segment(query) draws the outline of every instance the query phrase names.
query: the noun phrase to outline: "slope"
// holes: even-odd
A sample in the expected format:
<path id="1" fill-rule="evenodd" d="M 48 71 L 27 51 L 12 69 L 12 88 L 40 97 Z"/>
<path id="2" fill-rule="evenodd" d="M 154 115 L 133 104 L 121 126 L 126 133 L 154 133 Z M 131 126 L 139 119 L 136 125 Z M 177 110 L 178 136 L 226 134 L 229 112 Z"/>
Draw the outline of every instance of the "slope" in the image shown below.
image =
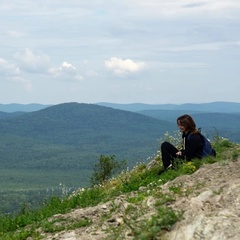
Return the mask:
<path id="1" fill-rule="evenodd" d="M 209 112 L 200 112 L 191 110 L 187 111 L 183 110 L 165 110 L 159 109 L 157 110 L 149 110 L 139 111 L 141 114 L 163 120 L 175 123 L 178 116 L 185 114 L 189 114 L 193 117 L 195 121 L 197 126 L 202 128 L 202 131 L 210 137 L 218 135 L 229 139 L 232 141 L 240 143 L 240 113 L 231 113 Z"/>
<path id="2" fill-rule="evenodd" d="M 117 159 L 126 159 L 130 168 L 137 162 L 146 159 L 152 153 L 157 151 L 158 145 L 158 139 L 168 130 L 175 128 L 174 124 L 159 120 L 139 114 L 90 104 L 69 103 L 65 103 L 46 108 L 35 112 L 25 113 L 15 117 L 0 119 L 0 129 L 1 181 L 0 187 L 7 188 L 13 188 L 16 183 L 18 188 L 32 187 L 36 186 L 47 187 L 55 186 L 61 182 L 69 186 L 76 186 L 80 187 L 86 185 L 88 181 L 87 177 L 92 170 L 93 166 L 100 154 L 109 155 L 116 155 Z M 33 179 L 34 174 L 42 176 L 37 184 Z"/>

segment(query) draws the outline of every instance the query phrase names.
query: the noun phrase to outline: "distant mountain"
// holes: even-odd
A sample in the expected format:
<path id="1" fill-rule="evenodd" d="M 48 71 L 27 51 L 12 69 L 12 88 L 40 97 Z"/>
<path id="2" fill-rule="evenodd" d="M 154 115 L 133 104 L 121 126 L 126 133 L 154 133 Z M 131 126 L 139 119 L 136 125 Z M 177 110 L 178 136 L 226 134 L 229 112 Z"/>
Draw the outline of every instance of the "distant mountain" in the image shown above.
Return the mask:
<path id="1" fill-rule="evenodd" d="M 196 104 L 192 103 L 178 104 L 148 104 L 140 103 L 122 104 L 102 102 L 94 104 L 101 106 L 110 107 L 116 109 L 135 112 L 149 110 L 176 110 L 183 111 L 206 112 L 212 112 L 235 113 L 240 113 L 240 103 L 232 102 L 222 102 L 218 102 L 202 103 Z M 9 113 L 18 112 L 28 112 L 37 111 L 54 105 L 32 104 L 20 104 L 14 103 L 12 104 L 0 104 L 0 111 Z"/>
<path id="2" fill-rule="evenodd" d="M 137 113 L 119 110 L 92 104 L 66 103 L 48 107 L 38 111 L 22 114 L 18 116 L 5 118 L 0 118 L 0 164 L 1 162 L 0 174 L 1 178 L 0 189 L 9 189 L 14 188 L 14 184 L 9 184 L 13 181 L 17 184 L 18 188 L 49 187 L 63 183 L 69 186 L 82 187 L 88 185 L 89 175 L 92 170 L 95 163 L 101 154 L 108 155 L 115 155 L 117 159 L 121 160 L 125 159 L 130 167 L 135 165 L 138 162 L 143 161 L 157 152 L 159 145 L 158 140 L 162 137 L 166 131 L 170 131 L 176 128 L 175 124 L 166 121 L 153 118 Z M 35 176 L 41 176 L 36 181 Z"/>
<path id="3" fill-rule="evenodd" d="M 0 134 L 12 134 L 20 136 L 29 137 L 40 140 L 51 141 L 52 143 L 71 144 L 77 145 L 82 142 L 82 136 L 89 136 L 94 137 L 92 142 L 96 142 L 96 136 L 99 140 L 104 141 L 103 136 L 108 136 L 114 138 L 132 134 L 143 134 L 147 136 L 157 136 L 155 132 L 162 133 L 163 126 L 165 131 L 168 127 L 172 128 L 172 124 L 166 121 L 158 120 L 154 118 L 148 117 L 138 113 L 129 112 L 90 104 L 69 103 L 65 103 L 46 108 L 38 111 L 22 114 L 15 117 L 0 120 Z M 75 137 L 74 142 L 72 139 Z"/>
<path id="4" fill-rule="evenodd" d="M 192 115 L 195 120 L 197 125 L 203 129 L 201 130 L 207 134 L 211 135 L 215 136 L 217 133 L 220 137 L 224 137 L 229 139 L 233 142 L 235 142 L 240 143 L 240 114 L 222 113 L 196 113 Z"/>
<path id="5" fill-rule="evenodd" d="M 155 110 L 147 110 L 137 111 L 138 113 L 155 118 L 167 121 L 172 122 L 176 124 L 176 120 L 178 117 L 182 115 L 187 114 L 194 115 L 192 114 L 202 113 L 202 112 L 190 110 L 186 111 L 187 110 L 169 110 L 161 109 L 157 109 Z"/>
<path id="6" fill-rule="evenodd" d="M 197 127 L 201 127 L 203 132 L 208 135 L 214 136 L 218 135 L 229 139 L 234 142 L 240 143 L 240 113 L 229 113 L 207 112 L 203 112 L 179 110 L 147 110 L 138 112 L 144 115 L 154 117 L 154 118 L 167 121 L 172 122 L 176 124 L 176 118 L 184 114 L 190 114 L 194 119 L 196 123 Z"/>
<path id="7" fill-rule="evenodd" d="M 103 103 L 97 103 L 97 105 L 105 106 L 123 110 L 132 111 L 136 112 L 146 110 L 182 110 L 187 111 L 208 112 L 214 112 L 233 113 L 240 113 L 240 103 L 232 102 L 223 102 L 201 103 L 197 104 L 191 103 L 179 104 L 145 104 L 139 103 L 125 104 L 107 103 L 101 102 Z"/>
<path id="8" fill-rule="evenodd" d="M 120 109 L 128 111 L 137 112 L 147 116 L 153 117 L 157 119 L 168 121 L 176 124 L 177 117 L 184 114 L 188 114 L 192 115 L 198 126 L 203 128 L 202 129 L 205 133 L 213 136 L 217 134 L 222 137 L 225 137 L 235 142 L 240 142 L 240 103 L 230 102 L 211 102 L 213 103 L 194 104 L 190 103 L 182 104 L 156 104 L 158 105 L 136 103 L 134 104 L 125 104 L 103 103 L 98 103 L 99 105 L 111 107 L 115 109 Z"/>
<path id="9" fill-rule="evenodd" d="M 15 103 L 11 104 L 0 104 L 0 111 L 9 113 L 18 112 L 28 112 L 37 111 L 45 108 L 51 106 L 51 105 L 34 104 L 20 104 Z"/>

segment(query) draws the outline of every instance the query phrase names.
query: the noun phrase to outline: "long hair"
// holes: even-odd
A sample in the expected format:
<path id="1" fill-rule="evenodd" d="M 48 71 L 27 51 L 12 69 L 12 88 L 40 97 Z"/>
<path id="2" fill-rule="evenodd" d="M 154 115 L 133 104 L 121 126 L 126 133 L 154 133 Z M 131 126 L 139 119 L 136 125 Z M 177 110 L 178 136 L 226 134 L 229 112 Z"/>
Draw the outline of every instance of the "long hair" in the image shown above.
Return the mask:
<path id="1" fill-rule="evenodd" d="M 196 125 L 193 119 L 190 115 L 186 114 L 184 115 L 183 115 L 177 118 L 177 124 L 180 124 L 185 127 L 186 131 L 190 131 L 192 133 L 196 133 L 199 131 L 196 129 Z"/>

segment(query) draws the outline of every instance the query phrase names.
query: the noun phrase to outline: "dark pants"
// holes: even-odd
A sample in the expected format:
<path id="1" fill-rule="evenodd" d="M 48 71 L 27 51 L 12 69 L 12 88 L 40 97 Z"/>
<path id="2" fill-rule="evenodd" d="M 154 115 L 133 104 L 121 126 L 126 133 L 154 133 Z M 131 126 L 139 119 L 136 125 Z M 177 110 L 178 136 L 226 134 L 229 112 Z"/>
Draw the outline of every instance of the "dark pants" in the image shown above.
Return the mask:
<path id="1" fill-rule="evenodd" d="M 168 142 L 163 142 L 161 146 L 161 150 L 162 158 L 163 165 L 165 169 L 169 167 L 170 164 L 173 164 L 174 159 L 178 157 L 177 156 L 176 154 L 179 150 L 174 146 L 172 144 Z"/>

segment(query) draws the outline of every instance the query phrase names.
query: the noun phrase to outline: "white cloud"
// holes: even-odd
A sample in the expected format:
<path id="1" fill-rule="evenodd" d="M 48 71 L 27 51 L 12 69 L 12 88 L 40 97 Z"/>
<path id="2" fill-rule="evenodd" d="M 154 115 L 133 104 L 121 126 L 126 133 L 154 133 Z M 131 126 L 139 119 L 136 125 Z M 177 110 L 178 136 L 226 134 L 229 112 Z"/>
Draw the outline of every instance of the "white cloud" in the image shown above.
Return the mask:
<path id="1" fill-rule="evenodd" d="M 14 76 L 18 76 L 20 73 L 20 69 L 16 66 L 13 64 L 8 63 L 5 59 L 1 58 L 0 59 L 0 76 L 9 77 Z"/>
<path id="2" fill-rule="evenodd" d="M 33 53 L 30 49 L 25 49 L 24 52 L 19 52 L 15 54 L 15 58 L 18 62 L 21 70 L 23 70 L 27 72 L 38 74 L 42 74 L 46 75 L 49 74 L 62 79 L 68 79 L 70 78 L 78 81 L 83 79 L 81 78 L 83 78 L 78 72 L 77 68 L 73 65 L 72 64 L 65 61 L 64 61 L 60 67 L 56 68 L 50 67 L 50 58 L 45 54 L 37 54 Z"/>
<path id="3" fill-rule="evenodd" d="M 53 75 L 57 78 L 69 79 L 70 78 L 79 81 L 83 79 L 83 78 L 78 72 L 77 68 L 73 65 L 72 64 L 65 61 L 64 61 L 60 67 L 56 68 L 50 68 L 48 71 L 49 73 Z"/>
<path id="4" fill-rule="evenodd" d="M 28 72 L 35 73 L 46 73 L 50 63 L 50 60 L 48 56 L 44 54 L 37 54 L 33 53 L 30 49 L 26 48 L 23 52 L 19 52 L 15 54 L 15 58 L 18 62 L 20 66 L 20 68 Z"/>
<path id="5" fill-rule="evenodd" d="M 32 85 L 31 81 L 25 79 L 21 76 L 21 72 L 19 68 L 13 64 L 8 63 L 5 59 L 1 58 L 0 59 L 0 79 L 5 80 L 11 82 L 18 83 L 22 85 L 23 85 L 24 89 L 29 92 L 32 90 Z"/>
<path id="6" fill-rule="evenodd" d="M 72 71 L 75 71 L 76 70 L 76 66 L 75 68 L 72 64 L 65 62 L 63 62 L 62 65 L 61 69 L 63 70 L 70 71 L 68 70 Z"/>
<path id="7" fill-rule="evenodd" d="M 113 57 L 106 61 L 105 60 L 105 65 L 106 67 L 114 72 L 114 74 L 119 75 L 125 75 L 125 74 L 138 72 L 145 68 L 146 66 L 147 65 L 143 62 L 134 62 L 133 60 L 129 59 L 123 60 L 120 58 Z"/>

